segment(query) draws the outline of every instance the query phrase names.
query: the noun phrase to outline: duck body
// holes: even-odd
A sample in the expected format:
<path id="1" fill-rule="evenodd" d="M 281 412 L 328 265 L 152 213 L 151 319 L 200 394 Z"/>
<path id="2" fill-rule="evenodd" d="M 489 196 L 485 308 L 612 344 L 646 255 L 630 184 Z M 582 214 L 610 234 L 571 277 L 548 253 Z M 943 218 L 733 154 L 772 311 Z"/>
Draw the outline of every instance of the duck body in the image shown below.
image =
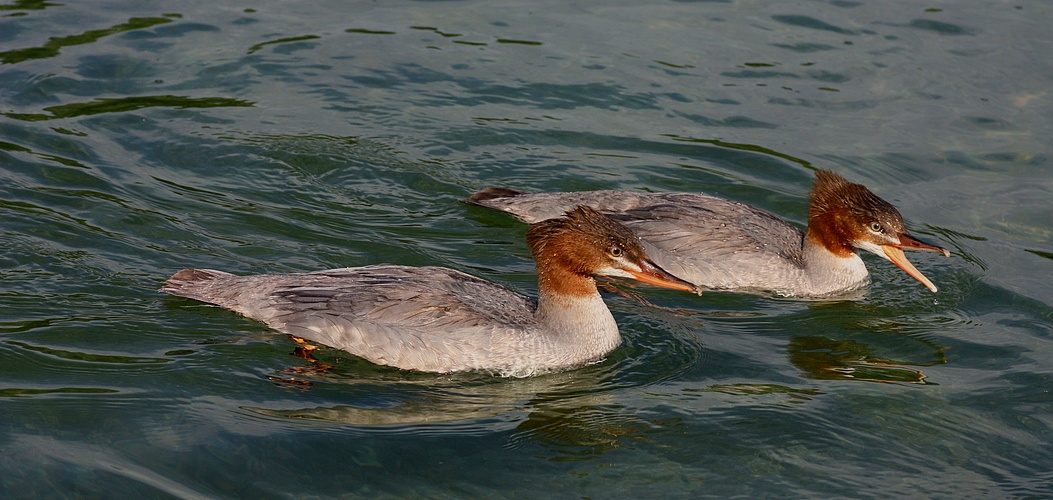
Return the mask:
<path id="1" fill-rule="evenodd" d="M 527 236 L 538 263 L 540 297 L 537 301 L 501 286 L 455 270 L 438 267 L 414 267 L 385 264 L 302 273 L 242 276 L 208 269 L 184 269 L 167 280 L 161 291 L 218 305 L 260 321 L 278 331 L 349 352 L 377 364 L 428 372 L 486 371 L 501 375 L 523 377 L 597 362 L 622 342 L 616 322 L 596 289 L 593 274 L 630 277 L 661 286 L 691 291 L 695 288 L 652 265 L 629 230 L 589 209 L 576 209 L 570 214 L 533 226 Z"/>
<path id="2" fill-rule="evenodd" d="M 820 171 L 810 196 L 808 228 L 803 231 L 771 213 L 746 204 L 704 194 L 682 193 L 642 193 L 622 191 L 600 191 L 526 194 L 507 189 L 491 188 L 472 195 L 468 202 L 509 213 L 527 222 L 536 222 L 557 214 L 568 205 L 588 205 L 622 223 L 640 238 L 646 251 L 661 268 L 703 289 L 763 293 L 792 297 L 828 297 L 861 288 L 869 283 L 868 270 L 856 250 L 865 249 L 890 260 L 935 292 L 935 287 L 905 259 L 901 248 L 910 248 L 948 252 L 916 239 L 907 232 L 898 210 L 860 185 L 850 183 L 832 172 Z"/>

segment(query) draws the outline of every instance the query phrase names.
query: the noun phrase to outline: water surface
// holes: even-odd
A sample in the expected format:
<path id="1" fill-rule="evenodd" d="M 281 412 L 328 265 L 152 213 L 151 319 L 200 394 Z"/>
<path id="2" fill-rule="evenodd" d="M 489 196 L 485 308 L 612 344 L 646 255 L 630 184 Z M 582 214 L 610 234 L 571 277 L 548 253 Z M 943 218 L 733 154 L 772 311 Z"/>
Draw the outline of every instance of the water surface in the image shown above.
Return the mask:
<path id="1" fill-rule="evenodd" d="M 0 6 L 0 491 L 4 497 L 595 497 L 1040 497 L 1053 495 L 1053 273 L 1050 58 L 1048 2 L 837 2 L 452 2 L 296 3 L 11 2 Z M 721 293 L 697 297 L 670 291 L 640 290 L 659 309 L 615 295 L 607 297 L 626 341 L 601 364 L 523 381 L 470 374 L 439 376 L 380 368 L 331 349 L 318 354 L 327 371 L 295 356 L 289 339 L 235 314 L 155 292 L 165 277 L 185 266 L 206 266 L 238 273 L 307 271 L 380 262 L 449 266 L 534 295 L 537 286 L 521 223 L 459 201 L 490 184 L 530 191 L 597 189 L 707 192 L 759 206 L 804 224 L 807 192 L 816 168 L 833 169 L 896 204 L 917 236 L 952 249 L 953 258 L 914 253 L 911 260 L 941 288 L 935 295 L 877 256 L 865 256 L 874 280 L 864 293 L 834 301 L 799 301 Z"/>

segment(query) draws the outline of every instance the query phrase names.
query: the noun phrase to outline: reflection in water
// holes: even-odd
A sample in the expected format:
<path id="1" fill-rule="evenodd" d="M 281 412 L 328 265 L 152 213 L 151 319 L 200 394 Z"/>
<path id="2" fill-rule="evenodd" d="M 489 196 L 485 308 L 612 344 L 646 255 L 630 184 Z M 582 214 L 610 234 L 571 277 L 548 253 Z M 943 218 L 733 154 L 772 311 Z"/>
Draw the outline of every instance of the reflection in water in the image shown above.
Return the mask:
<path id="1" fill-rule="evenodd" d="M 831 32 L 843 35 L 858 35 L 854 31 L 834 25 L 828 23 L 807 15 L 774 15 L 770 17 L 776 21 L 787 25 L 823 31 Z"/>
<path id="2" fill-rule="evenodd" d="M 98 363 L 143 364 L 167 363 L 173 360 L 164 358 L 146 357 L 141 357 L 122 355 L 111 355 L 55 349 L 41 346 L 37 346 L 22 342 L 12 340 L 8 340 L 6 343 L 20 347 L 24 349 L 66 360 L 83 361 Z"/>
<path id="3" fill-rule="evenodd" d="M 625 447 L 628 440 L 644 439 L 645 431 L 657 427 L 676 425 L 681 419 L 670 418 L 659 421 L 651 421 L 631 415 L 618 404 L 601 405 L 549 406 L 539 405 L 529 413 L 527 419 L 519 424 L 509 444 L 516 449 L 528 440 L 536 441 L 553 453 L 549 460 L 557 462 L 587 460 L 599 457 L 610 451 Z"/>
<path id="4" fill-rule="evenodd" d="M 0 5 L 0 11 L 31 10 L 42 10 L 49 7 L 62 5 L 58 3 L 51 3 L 44 0 L 16 0 L 12 2 L 13 3 Z"/>
<path id="5" fill-rule="evenodd" d="M 119 113 L 154 107 L 167 107 L 180 109 L 197 108 L 240 107 L 253 107 L 253 102 L 236 99 L 217 97 L 196 98 L 176 95 L 156 95 L 154 96 L 139 96 L 119 98 L 98 98 L 90 102 L 65 104 L 43 108 L 49 114 L 1 113 L 5 117 L 27 121 L 41 121 L 94 115 L 106 113 Z"/>
<path id="6" fill-rule="evenodd" d="M 445 38 L 455 38 L 463 35 L 459 33 L 450 33 L 444 32 L 436 27 L 424 26 L 411 26 L 411 29 L 423 31 L 429 31 L 439 35 Z"/>
<path id="7" fill-rule="evenodd" d="M 47 153 L 38 152 L 26 147 L 2 141 L 0 141 L 0 151 L 5 151 L 9 152 L 30 154 L 46 161 L 51 161 L 65 166 L 83 168 L 90 168 L 85 165 L 73 159 Z M 67 133 L 64 129 L 61 133 Z"/>
<path id="8" fill-rule="evenodd" d="M 419 380 L 343 378 L 338 380 L 321 372 L 327 381 L 353 385 L 362 398 L 355 404 L 349 404 L 288 408 L 241 406 L 242 410 L 273 418 L 327 422 L 382 432 L 447 435 L 451 433 L 487 434 L 502 430 L 512 430 L 507 446 L 515 448 L 531 443 L 540 443 L 551 450 L 555 461 L 591 459 L 622 446 L 623 439 L 634 439 L 641 431 L 670 422 L 652 422 L 632 415 L 615 401 L 614 391 L 606 390 L 611 384 L 600 371 L 580 370 L 526 379 L 507 379 L 465 374 L 439 378 L 421 375 Z"/>
<path id="9" fill-rule="evenodd" d="M 393 31 L 375 30 L 364 29 L 352 28 L 345 30 L 347 33 L 360 34 L 386 35 L 393 35 L 397 33 Z"/>
<path id="10" fill-rule="evenodd" d="M 361 405 L 341 405 L 300 408 L 243 408 L 259 414 L 288 418 L 324 421 L 359 426 L 413 426 L 459 422 L 469 420 L 481 421 L 496 416 L 528 411 L 535 405 L 547 405 L 552 400 L 562 403 L 572 401 L 578 406 L 582 397 L 607 399 L 602 390 L 596 395 L 596 388 L 608 385 L 594 373 L 584 370 L 551 374 L 532 378 L 516 379 L 499 378 L 477 373 L 462 373 L 447 375 L 436 375 L 373 367 L 370 377 L 364 378 L 353 369 L 349 372 L 317 361 L 307 369 L 291 368 L 271 380 L 287 385 L 293 380 L 299 380 L 298 387 L 311 387 L 322 383 L 354 387 L 354 394 L 362 396 Z"/>
<path id="11" fill-rule="evenodd" d="M 144 2 L 110 2 L 105 9 L 63 0 L 0 0 L 0 76 L 4 105 L 0 121 L 0 464 L 0 497 L 94 496 L 187 498 L 537 496 L 742 497 L 991 496 L 1050 497 L 1052 479 L 1049 269 L 1053 262 L 1048 206 L 1049 124 L 1048 61 L 1034 57 L 1051 3 L 946 2 L 940 13 L 903 2 L 826 2 L 779 6 L 750 2 L 660 2 L 587 8 L 560 1 L 528 12 L 475 2 L 348 3 L 338 16 L 330 3 L 198 3 L 180 19 Z M 456 203 L 472 191 L 508 179 L 531 191 L 602 189 L 714 192 L 804 221 L 803 195 L 817 166 L 853 172 L 899 192 L 898 201 L 915 213 L 930 211 L 932 224 L 915 228 L 953 243 L 959 261 L 937 265 L 947 285 L 938 297 L 920 297 L 898 277 L 880 275 L 865 297 L 823 305 L 717 294 L 699 298 L 644 294 L 656 304 L 695 312 L 687 317 L 610 298 L 626 328 L 627 343 L 602 364 L 529 382 L 473 376 L 425 376 L 374 369 L 324 353 L 334 371 L 296 375 L 310 385 L 268 384 L 267 375 L 283 376 L 285 340 L 223 312 L 189 315 L 154 293 L 159 279 L 195 259 L 248 272 L 320 269 L 383 260 L 471 269 L 526 291 L 534 285 L 519 228 Z M 955 365 L 940 365 L 951 348 Z"/>
<path id="12" fill-rule="evenodd" d="M 936 347 L 935 360 L 923 363 L 911 363 L 875 357 L 870 352 L 870 345 L 850 340 L 833 340 L 823 336 L 798 336 L 791 339 L 789 347 L 789 358 L 792 363 L 813 378 L 827 380 L 847 379 L 880 382 L 897 382 L 919 384 L 932 384 L 926 381 L 926 375 L 919 369 L 912 368 L 905 365 L 930 366 L 946 363 L 942 348 Z"/>
<path id="13" fill-rule="evenodd" d="M 252 54 L 266 46 L 278 44 L 298 42 L 310 40 L 319 39 L 320 37 L 316 35 L 301 35 L 303 36 L 288 37 L 259 43 L 252 46 L 248 49 L 247 53 Z"/>
<path id="14" fill-rule="evenodd" d="M 729 142 L 718 139 L 697 138 L 670 134 L 663 134 L 675 141 L 702 144 L 708 144 L 717 147 L 740 151 L 760 153 L 767 156 L 781 158 L 800 165 L 804 167 L 812 168 L 811 163 L 804 159 L 793 156 L 789 154 L 766 147 L 754 144 Z"/>
<path id="15" fill-rule="evenodd" d="M 718 383 L 703 387 L 681 387 L 677 393 L 670 394 L 673 398 L 681 399 L 687 397 L 694 401 L 695 412 L 714 422 L 728 422 L 735 426 L 741 417 L 756 412 L 776 412 L 794 418 L 807 418 L 814 410 L 814 402 L 818 401 L 821 406 L 829 393 L 815 388 L 797 387 L 774 383 L 762 383 L 741 382 L 737 383 Z M 732 417 L 728 420 L 729 415 L 738 415 Z"/>
<path id="16" fill-rule="evenodd" d="M 168 468 L 161 467 L 153 468 L 132 456 L 113 450 L 109 446 L 71 441 L 50 436 L 16 432 L 5 444 L 5 454 L 22 463 L 32 463 L 37 468 L 43 470 L 58 468 L 65 470 L 70 477 L 93 478 L 97 474 L 107 481 L 109 488 L 118 485 L 127 488 L 128 482 L 143 487 L 137 490 L 140 495 L 145 491 L 151 492 L 147 496 L 162 492 L 174 498 L 209 498 L 213 496 L 182 480 Z M 70 486 L 60 483 L 47 485 L 53 493 Z M 22 474 L 11 473 L 17 480 Z"/>
<path id="17" fill-rule="evenodd" d="M 787 402 L 810 400 L 812 397 L 824 394 L 823 392 L 812 389 L 800 389 L 777 384 L 768 384 L 741 383 L 737 384 L 720 384 L 698 389 L 685 389 L 684 392 L 693 393 L 713 392 L 734 395 L 748 395 L 752 396 L 763 395 L 785 395 L 789 398 Z"/>
<path id="18" fill-rule="evenodd" d="M 161 24 L 172 22 L 172 19 L 164 17 L 155 17 L 151 18 L 132 18 L 127 22 L 107 28 L 86 31 L 81 34 L 55 38 L 50 38 L 43 46 L 24 48 L 0 52 L 0 64 L 13 64 L 28 60 L 48 58 L 58 56 L 63 47 L 80 45 L 92 43 L 102 38 L 115 34 L 152 27 Z M 179 15 L 170 15 L 175 17 Z"/>
<path id="19" fill-rule="evenodd" d="M 46 395 L 69 394 L 115 394 L 121 392 L 115 389 L 84 387 L 65 387 L 48 389 L 7 387 L 0 389 L 0 398 L 5 397 L 24 397 Z"/>

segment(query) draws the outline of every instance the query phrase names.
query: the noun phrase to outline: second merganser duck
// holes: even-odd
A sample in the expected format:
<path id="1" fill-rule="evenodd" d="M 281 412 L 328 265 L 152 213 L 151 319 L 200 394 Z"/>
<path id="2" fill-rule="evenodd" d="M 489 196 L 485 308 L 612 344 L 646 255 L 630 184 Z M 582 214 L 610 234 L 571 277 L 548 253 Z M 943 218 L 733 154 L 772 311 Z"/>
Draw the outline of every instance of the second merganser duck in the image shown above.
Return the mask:
<path id="1" fill-rule="evenodd" d="M 825 297 L 861 288 L 869 282 L 868 271 L 855 250 L 863 249 L 884 257 L 934 292 L 938 289 L 906 259 L 903 249 L 930 250 L 950 256 L 949 250 L 923 242 L 909 234 L 897 209 L 862 185 L 852 183 L 831 171 L 819 170 L 809 197 L 808 225 L 804 232 L 769 212 L 741 203 L 703 194 L 677 193 L 652 194 L 621 191 L 602 191 L 526 194 L 503 188 L 489 188 L 471 196 L 467 202 L 507 212 L 531 224 L 557 215 L 569 206 L 588 205 L 623 223 L 641 239 L 647 252 L 663 269 L 704 289 L 770 293 L 791 297 Z"/>
<path id="2" fill-rule="evenodd" d="M 304 273 L 244 276 L 206 269 L 183 269 L 167 280 L 161 291 L 206 302 L 230 309 L 292 336 L 341 349 L 380 365 L 427 372 L 487 371 L 506 376 L 522 377 L 584 365 L 599 360 L 621 343 L 618 327 L 598 292 L 594 275 L 625 277 L 661 287 L 694 292 L 696 287 L 667 273 L 649 259 L 637 238 L 625 227 L 590 208 L 580 206 L 560 217 L 533 224 L 527 232 L 527 241 L 537 264 L 539 296 L 538 301 L 461 272 L 447 268 L 379 265 Z"/>

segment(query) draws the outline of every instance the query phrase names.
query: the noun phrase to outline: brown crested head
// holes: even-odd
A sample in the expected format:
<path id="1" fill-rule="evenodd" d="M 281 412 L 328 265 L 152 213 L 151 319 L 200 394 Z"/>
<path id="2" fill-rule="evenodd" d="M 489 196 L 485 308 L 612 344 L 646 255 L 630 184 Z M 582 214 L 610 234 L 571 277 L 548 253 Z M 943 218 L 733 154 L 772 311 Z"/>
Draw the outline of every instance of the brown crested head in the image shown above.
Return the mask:
<path id="1" fill-rule="evenodd" d="M 809 197 L 809 212 L 808 229 L 809 237 L 815 238 L 833 253 L 844 257 L 855 250 L 863 240 L 877 245 L 890 244 L 899 244 L 899 236 L 907 232 L 901 215 L 896 208 L 860 184 L 851 183 L 836 173 L 826 170 L 819 170 Z"/>
<path id="2" fill-rule="evenodd" d="M 592 287 L 589 293 L 596 291 L 590 277 L 596 274 L 627 277 L 658 286 L 695 292 L 695 286 L 669 274 L 651 262 L 638 238 L 625 226 L 588 206 L 579 206 L 561 217 L 542 221 L 531 225 L 527 233 L 526 239 L 537 264 L 541 286 L 559 286 L 557 282 L 564 282 L 569 286 L 574 281 L 584 279 L 589 282 L 585 288 Z"/>
<path id="3" fill-rule="evenodd" d="M 542 221 L 530 226 L 526 238 L 534 258 L 540 263 L 542 259 L 555 259 L 560 266 L 577 274 L 588 275 L 595 274 L 597 270 L 607 266 L 612 257 L 620 257 L 632 262 L 639 262 L 646 259 L 646 253 L 636 236 L 626 227 L 588 206 L 580 206 L 561 217 Z"/>
<path id="4" fill-rule="evenodd" d="M 904 254 L 903 249 L 934 251 L 949 256 L 950 252 L 944 248 L 929 244 L 914 237 L 906 230 L 903 219 L 897 209 L 862 185 L 851 183 L 833 172 L 820 170 L 810 195 L 808 227 L 806 237 L 814 243 L 818 243 L 834 254 L 846 258 L 857 248 L 865 249 L 887 259 L 935 293 L 938 289 L 909 262 Z"/>

